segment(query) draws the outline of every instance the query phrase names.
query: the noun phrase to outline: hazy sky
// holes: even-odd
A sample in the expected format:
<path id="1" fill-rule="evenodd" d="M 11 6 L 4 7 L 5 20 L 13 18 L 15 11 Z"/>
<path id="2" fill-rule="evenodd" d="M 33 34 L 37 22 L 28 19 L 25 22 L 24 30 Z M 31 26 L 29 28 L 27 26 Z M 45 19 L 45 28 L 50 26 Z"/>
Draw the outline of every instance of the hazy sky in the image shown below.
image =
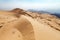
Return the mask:
<path id="1" fill-rule="evenodd" d="M 13 8 L 17 8 L 28 9 L 42 9 L 40 10 L 44 9 L 43 10 L 47 9 L 52 10 L 56 10 L 60 9 L 60 0 L 0 0 L 0 9 L 8 10 Z"/>

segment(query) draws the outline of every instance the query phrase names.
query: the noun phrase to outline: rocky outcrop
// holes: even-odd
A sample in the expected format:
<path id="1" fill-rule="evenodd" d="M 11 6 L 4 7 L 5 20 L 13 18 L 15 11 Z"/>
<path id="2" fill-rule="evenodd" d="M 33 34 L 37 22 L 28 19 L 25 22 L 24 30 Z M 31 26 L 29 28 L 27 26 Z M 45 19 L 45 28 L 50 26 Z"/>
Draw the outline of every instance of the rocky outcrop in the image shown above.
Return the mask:
<path id="1" fill-rule="evenodd" d="M 18 8 L 16 9 L 15 9 L 9 12 L 4 11 L 0 11 L 0 15 L 1 19 L 0 17 L 0 24 L 1 22 L 0 26 L 3 22 L 4 23 L 0 29 L 0 40 L 60 40 L 60 18 L 57 18 L 56 16 L 48 14 L 41 14 L 33 12 L 26 11 Z M 2 15 L 3 16 L 1 16 L 1 15 Z M 2 17 L 3 17 L 3 18 L 2 19 Z M 8 18 L 7 19 L 7 17 L 8 17 Z"/>

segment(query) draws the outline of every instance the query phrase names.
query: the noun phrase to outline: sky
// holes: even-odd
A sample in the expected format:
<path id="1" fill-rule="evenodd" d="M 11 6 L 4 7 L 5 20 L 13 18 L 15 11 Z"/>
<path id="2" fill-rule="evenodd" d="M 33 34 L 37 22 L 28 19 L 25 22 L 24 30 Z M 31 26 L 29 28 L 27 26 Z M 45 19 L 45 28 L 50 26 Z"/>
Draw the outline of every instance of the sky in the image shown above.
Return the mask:
<path id="1" fill-rule="evenodd" d="M 16 8 L 26 9 L 24 10 L 28 9 L 32 9 L 45 10 L 60 10 L 60 0 L 0 0 L 0 10 L 10 10 Z"/>

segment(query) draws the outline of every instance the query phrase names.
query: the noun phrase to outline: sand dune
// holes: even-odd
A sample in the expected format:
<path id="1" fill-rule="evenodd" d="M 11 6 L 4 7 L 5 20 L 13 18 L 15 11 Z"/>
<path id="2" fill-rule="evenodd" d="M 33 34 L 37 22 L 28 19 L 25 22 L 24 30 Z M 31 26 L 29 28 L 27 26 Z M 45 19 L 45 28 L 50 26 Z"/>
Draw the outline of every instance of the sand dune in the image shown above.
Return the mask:
<path id="1" fill-rule="evenodd" d="M 57 18 L 56 16 L 48 14 L 43 14 L 35 13 L 27 11 L 20 9 L 15 9 L 13 10 L 8 12 L 6 11 L 0 11 L 0 26 L 1 24 L 0 33 L 0 40 L 60 40 L 60 18 Z M 2 25 L 2 23 L 3 23 L 3 24 Z"/>

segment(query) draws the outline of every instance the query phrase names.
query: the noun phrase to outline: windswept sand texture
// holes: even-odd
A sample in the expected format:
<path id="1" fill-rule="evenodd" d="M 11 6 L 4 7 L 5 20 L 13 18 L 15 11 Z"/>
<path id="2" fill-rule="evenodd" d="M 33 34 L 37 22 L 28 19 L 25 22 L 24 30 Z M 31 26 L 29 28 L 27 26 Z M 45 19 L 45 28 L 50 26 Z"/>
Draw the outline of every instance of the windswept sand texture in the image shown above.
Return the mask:
<path id="1" fill-rule="evenodd" d="M 11 11 L 7 12 L 8 11 L 0 11 L 0 26 L 1 24 L 0 29 L 0 40 L 60 40 L 60 18 L 57 18 L 56 16 L 48 14 L 43 14 L 35 13 L 27 11 L 25 11 L 21 9 L 17 8 L 18 9 L 15 9 Z"/>

